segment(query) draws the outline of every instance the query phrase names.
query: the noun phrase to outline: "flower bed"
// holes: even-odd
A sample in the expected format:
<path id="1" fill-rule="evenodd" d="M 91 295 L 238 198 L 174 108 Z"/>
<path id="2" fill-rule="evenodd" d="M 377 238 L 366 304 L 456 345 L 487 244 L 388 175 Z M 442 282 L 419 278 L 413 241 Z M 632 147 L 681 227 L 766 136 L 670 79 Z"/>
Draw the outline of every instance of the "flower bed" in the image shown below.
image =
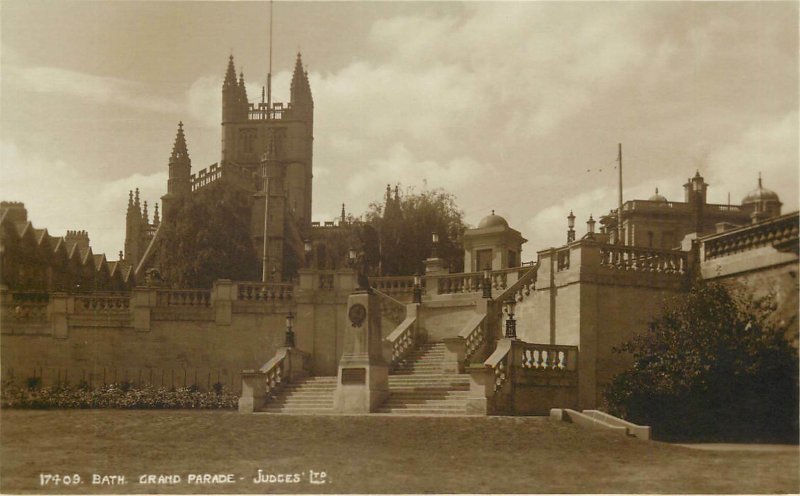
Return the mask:
<path id="1" fill-rule="evenodd" d="M 202 392 L 193 387 L 186 387 L 171 389 L 146 385 L 136 386 L 126 383 L 106 385 L 95 389 L 89 389 L 86 385 L 49 387 L 23 387 L 6 383 L 2 388 L 0 399 L 3 408 L 38 409 L 84 409 L 105 408 L 128 409 L 233 409 L 237 407 L 238 397 L 226 390 L 221 384 L 215 384 L 212 391 Z"/>

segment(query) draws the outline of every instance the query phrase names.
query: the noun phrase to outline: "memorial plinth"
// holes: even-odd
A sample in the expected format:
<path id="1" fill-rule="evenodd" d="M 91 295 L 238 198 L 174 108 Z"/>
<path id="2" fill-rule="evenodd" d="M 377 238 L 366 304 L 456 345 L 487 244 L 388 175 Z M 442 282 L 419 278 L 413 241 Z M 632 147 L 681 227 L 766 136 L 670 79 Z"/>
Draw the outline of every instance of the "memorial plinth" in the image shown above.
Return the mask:
<path id="1" fill-rule="evenodd" d="M 343 353 L 339 363 L 337 386 L 334 398 L 334 409 L 341 413 L 368 413 L 374 411 L 385 402 L 388 396 L 388 367 L 382 356 L 382 343 L 380 305 L 376 295 L 365 292 L 355 292 L 348 297 L 347 318 L 344 335 Z"/>

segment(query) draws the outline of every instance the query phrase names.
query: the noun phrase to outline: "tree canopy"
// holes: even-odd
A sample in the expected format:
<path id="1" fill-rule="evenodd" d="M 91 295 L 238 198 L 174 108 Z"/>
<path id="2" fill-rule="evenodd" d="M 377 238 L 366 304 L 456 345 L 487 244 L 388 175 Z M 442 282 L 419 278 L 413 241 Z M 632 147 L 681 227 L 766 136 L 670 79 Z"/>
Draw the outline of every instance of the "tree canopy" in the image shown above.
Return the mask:
<path id="1" fill-rule="evenodd" d="M 224 184 L 215 184 L 205 190 L 182 200 L 175 210 L 175 219 L 166 222 L 162 227 L 162 242 L 159 248 L 158 259 L 164 280 L 172 287 L 211 287 L 215 279 L 258 280 L 260 266 L 249 236 L 250 207 L 246 197 Z"/>
<path id="2" fill-rule="evenodd" d="M 698 283 L 690 292 L 667 304 L 662 315 L 651 323 L 649 331 L 624 344 L 618 351 L 633 354 L 634 366 L 616 377 L 604 393 L 611 411 L 634 422 L 651 425 L 655 435 L 669 439 L 716 440 L 792 440 L 796 442 L 798 430 L 798 353 L 785 338 L 785 330 L 768 318 L 775 305 L 771 297 L 755 300 L 722 285 Z"/>
<path id="3" fill-rule="evenodd" d="M 444 260 L 451 270 L 461 271 L 463 267 L 463 234 L 466 227 L 463 220 L 463 213 L 457 206 L 454 195 L 448 193 L 441 189 L 425 190 L 418 193 L 409 188 L 403 195 L 396 189 L 393 198 L 387 189 L 387 197 L 385 201 L 371 203 L 365 217 L 367 223 L 375 228 L 379 238 L 377 259 L 382 275 L 409 275 L 424 271 L 424 260 L 433 254 L 432 233 L 436 232 L 440 236 L 436 255 Z"/>

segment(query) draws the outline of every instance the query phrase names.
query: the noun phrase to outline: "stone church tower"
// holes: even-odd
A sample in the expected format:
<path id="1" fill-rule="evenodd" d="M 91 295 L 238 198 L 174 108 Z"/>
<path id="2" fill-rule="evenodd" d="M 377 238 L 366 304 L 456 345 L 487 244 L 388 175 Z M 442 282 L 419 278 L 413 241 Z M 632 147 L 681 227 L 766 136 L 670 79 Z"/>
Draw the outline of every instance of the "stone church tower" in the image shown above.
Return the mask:
<path id="1" fill-rule="evenodd" d="M 233 55 L 229 59 L 222 89 L 221 161 L 193 174 L 182 123 L 180 122 L 168 165 L 169 175 L 166 194 L 162 197 L 164 222 L 173 220 L 178 200 L 195 194 L 218 182 L 226 183 L 248 197 L 251 203 L 250 234 L 254 249 L 260 261 L 266 259 L 266 270 L 271 281 L 291 272 L 303 255 L 303 241 L 309 234 L 311 227 L 313 124 L 314 105 L 307 73 L 298 52 L 290 89 L 290 103 L 272 102 L 263 89 L 261 102 L 251 103 L 246 92 L 244 74 L 237 76 Z M 153 264 L 158 240 L 157 225 L 136 221 L 147 215 L 138 205 L 138 192 L 136 201 L 130 199 L 126 235 L 126 258 L 141 272 Z M 262 251 L 267 245 L 266 258 Z M 263 242 L 266 228 L 267 242 Z"/>

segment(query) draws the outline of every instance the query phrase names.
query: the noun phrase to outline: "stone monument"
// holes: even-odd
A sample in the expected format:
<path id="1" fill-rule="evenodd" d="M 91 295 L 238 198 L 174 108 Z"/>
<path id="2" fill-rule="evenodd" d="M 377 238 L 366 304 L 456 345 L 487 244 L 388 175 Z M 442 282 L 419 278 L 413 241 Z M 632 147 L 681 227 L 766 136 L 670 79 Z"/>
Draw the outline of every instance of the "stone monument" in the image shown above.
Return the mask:
<path id="1" fill-rule="evenodd" d="M 334 397 L 334 410 L 341 413 L 368 413 L 374 411 L 385 402 L 388 396 L 388 367 L 382 356 L 382 342 L 380 304 L 377 296 L 371 290 L 366 277 L 361 273 L 358 278 L 359 286 L 348 298 L 347 309 L 347 321 L 345 327 L 343 353 L 339 363 L 337 385 Z"/>

